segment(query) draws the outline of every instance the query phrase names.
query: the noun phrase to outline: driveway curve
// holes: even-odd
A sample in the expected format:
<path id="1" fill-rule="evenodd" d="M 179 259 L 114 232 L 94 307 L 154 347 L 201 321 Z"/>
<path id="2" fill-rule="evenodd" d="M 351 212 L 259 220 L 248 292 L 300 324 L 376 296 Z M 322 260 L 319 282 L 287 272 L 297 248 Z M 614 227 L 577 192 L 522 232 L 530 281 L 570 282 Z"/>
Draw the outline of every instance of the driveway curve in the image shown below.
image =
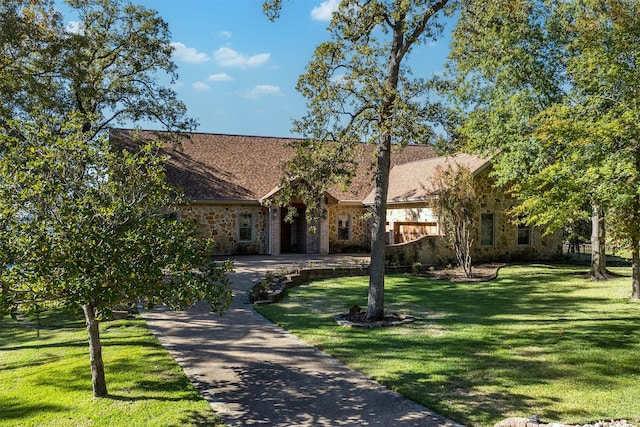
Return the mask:
<path id="1" fill-rule="evenodd" d="M 248 300 L 248 289 L 268 271 L 312 262 L 328 264 L 344 262 L 351 257 L 306 257 L 298 255 L 290 257 L 241 257 L 234 260 L 234 272 L 230 275 L 235 298 L 223 316 L 210 313 L 205 306 L 198 306 L 188 311 L 176 312 L 160 307 L 143 314 L 150 326 L 206 399 L 229 426 L 385 426 L 389 427 L 420 426 L 460 426 L 382 386 L 276 326 L 254 311 Z"/>

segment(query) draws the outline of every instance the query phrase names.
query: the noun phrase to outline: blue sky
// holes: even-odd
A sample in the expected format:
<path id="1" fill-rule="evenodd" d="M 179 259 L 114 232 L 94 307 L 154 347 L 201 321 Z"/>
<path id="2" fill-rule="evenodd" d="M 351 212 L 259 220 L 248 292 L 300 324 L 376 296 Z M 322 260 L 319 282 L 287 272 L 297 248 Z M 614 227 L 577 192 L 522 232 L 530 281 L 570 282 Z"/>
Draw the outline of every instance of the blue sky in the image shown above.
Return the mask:
<path id="1" fill-rule="evenodd" d="M 280 19 L 270 22 L 262 11 L 262 0 L 132 0 L 137 4 L 156 10 L 169 25 L 175 50 L 174 61 L 178 66 L 179 80 L 173 88 L 187 106 L 190 116 L 199 119 L 199 132 L 286 137 L 291 136 L 292 119 L 302 117 L 305 112 L 305 100 L 295 89 L 298 76 L 303 73 L 317 45 L 328 39 L 327 27 L 332 10 L 337 6 L 338 0 L 285 0 Z M 419 47 L 411 56 L 411 65 L 415 75 L 427 77 L 435 72 L 441 72 L 448 50 L 448 40 Z"/>

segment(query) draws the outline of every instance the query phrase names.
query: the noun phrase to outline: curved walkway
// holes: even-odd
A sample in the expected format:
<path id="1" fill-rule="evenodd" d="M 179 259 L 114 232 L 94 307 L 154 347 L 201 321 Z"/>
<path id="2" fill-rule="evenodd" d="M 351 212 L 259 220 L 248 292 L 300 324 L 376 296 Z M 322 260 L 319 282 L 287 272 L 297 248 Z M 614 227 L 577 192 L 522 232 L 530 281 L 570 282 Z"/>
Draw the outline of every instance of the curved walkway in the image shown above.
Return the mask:
<path id="1" fill-rule="evenodd" d="M 244 257 L 236 259 L 231 279 L 235 297 L 230 307 L 222 317 L 209 312 L 206 307 L 200 306 L 185 312 L 172 312 L 162 306 L 144 315 L 151 327 L 214 409 L 229 426 L 455 426 L 456 424 L 407 399 L 354 371 L 322 352 L 283 330 L 256 313 L 248 302 L 248 289 L 267 271 L 274 271 L 283 266 L 301 265 L 310 260 L 320 263 L 345 262 L 343 258 L 294 256 L 290 257 Z"/>

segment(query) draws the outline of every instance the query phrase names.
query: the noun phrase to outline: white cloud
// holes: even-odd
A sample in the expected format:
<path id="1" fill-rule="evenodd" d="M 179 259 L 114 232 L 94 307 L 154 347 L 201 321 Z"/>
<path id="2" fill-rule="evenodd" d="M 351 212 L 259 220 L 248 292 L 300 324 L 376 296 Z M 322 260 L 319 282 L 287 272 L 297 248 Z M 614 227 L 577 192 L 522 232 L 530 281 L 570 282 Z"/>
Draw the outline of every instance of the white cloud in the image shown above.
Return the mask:
<path id="1" fill-rule="evenodd" d="M 221 66 L 245 68 L 248 67 L 259 67 L 268 61 L 271 55 L 267 53 L 263 53 L 250 56 L 237 52 L 232 49 L 226 47 L 222 47 L 213 54 L 215 59 Z"/>
<path id="2" fill-rule="evenodd" d="M 225 73 L 219 73 L 215 74 L 211 74 L 207 79 L 207 81 L 218 82 L 227 81 L 231 81 L 235 80 L 229 75 Z"/>
<path id="3" fill-rule="evenodd" d="M 343 73 L 339 74 L 337 74 L 332 76 L 330 80 L 332 82 L 337 83 L 341 83 L 344 81 L 346 81 L 347 75 Z"/>
<path id="4" fill-rule="evenodd" d="M 340 0 L 325 0 L 318 6 L 312 9 L 311 14 L 312 19 L 318 21 L 330 21 L 332 17 L 333 12 L 337 11 L 339 6 Z"/>
<path id="5" fill-rule="evenodd" d="M 210 86 L 202 82 L 198 81 L 192 84 L 192 86 L 193 90 L 197 92 L 206 92 L 210 90 L 211 88 Z"/>
<path id="6" fill-rule="evenodd" d="M 231 39 L 232 37 L 232 32 L 230 31 L 220 31 L 218 34 L 219 37 L 224 38 Z"/>
<path id="7" fill-rule="evenodd" d="M 190 63 L 201 63 L 209 61 L 209 56 L 205 53 L 196 51 L 197 49 L 188 47 L 184 44 L 179 42 L 172 42 L 171 44 L 174 48 L 173 57 L 178 60 Z"/>
<path id="8" fill-rule="evenodd" d="M 66 32 L 73 34 L 84 35 L 84 30 L 83 23 L 82 23 L 78 21 L 69 21 L 67 24 L 66 28 Z"/>
<path id="9" fill-rule="evenodd" d="M 252 89 L 243 94 L 243 97 L 248 98 L 256 98 L 264 96 L 284 96 L 280 88 L 281 87 L 270 85 L 257 85 Z"/>

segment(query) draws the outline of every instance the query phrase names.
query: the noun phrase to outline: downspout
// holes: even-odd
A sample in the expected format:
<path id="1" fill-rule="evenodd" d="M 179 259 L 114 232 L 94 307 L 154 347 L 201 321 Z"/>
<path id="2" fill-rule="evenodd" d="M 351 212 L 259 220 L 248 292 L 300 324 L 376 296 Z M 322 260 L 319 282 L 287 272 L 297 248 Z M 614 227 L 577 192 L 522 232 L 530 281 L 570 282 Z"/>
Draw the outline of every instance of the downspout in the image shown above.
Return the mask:
<path id="1" fill-rule="evenodd" d="M 273 228 L 273 223 L 275 216 L 275 208 L 269 206 L 268 211 L 268 234 L 267 232 L 268 238 L 268 255 L 273 255 L 273 241 L 274 237 L 273 234 L 274 226 Z"/>

